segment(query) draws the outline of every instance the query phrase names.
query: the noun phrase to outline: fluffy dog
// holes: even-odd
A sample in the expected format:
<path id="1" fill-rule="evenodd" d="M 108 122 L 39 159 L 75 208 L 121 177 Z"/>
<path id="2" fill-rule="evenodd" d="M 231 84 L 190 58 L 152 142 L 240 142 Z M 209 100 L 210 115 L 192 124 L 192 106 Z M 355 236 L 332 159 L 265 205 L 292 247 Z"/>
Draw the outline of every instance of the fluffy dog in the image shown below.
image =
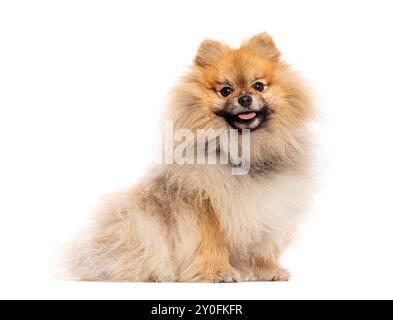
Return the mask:
<path id="1" fill-rule="evenodd" d="M 281 56 L 269 34 L 262 33 L 245 42 L 236 50 L 220 42 L 206 40 L 200 46 L 191 68 L 174 90 L 166 114 L 166 119 L 173 121 L 175 130 L 185 128 L 195 133 L 198 129 L 251 130 L 250 170 L 248 174 L 240 176 L 232 175 L 232 164 L 216 165 L 158 165 L 132 189 L 107 196 L 95 213 L 93 223 L 74 244 L 70 258 L 69 270 L 73 279 L 103 281 L 135 281 L 230 282 L 254 280 L 265 281 L 289 280 L 289 273 L 279 265 L 280 255 L 292 240 L 310 197 L 310 134 L 307 129 L 313 110 L 308 93 L 302 81 Z"/>

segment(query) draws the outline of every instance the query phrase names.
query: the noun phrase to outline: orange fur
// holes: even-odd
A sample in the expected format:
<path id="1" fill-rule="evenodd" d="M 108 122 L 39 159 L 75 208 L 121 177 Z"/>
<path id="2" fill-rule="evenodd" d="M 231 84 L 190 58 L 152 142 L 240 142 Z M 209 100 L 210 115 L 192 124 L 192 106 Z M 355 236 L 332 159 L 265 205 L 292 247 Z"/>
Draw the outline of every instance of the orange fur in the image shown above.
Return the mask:
<path id="1" fill-rule="evenodd" d="M 219 282 L 236 281 L 240 278 L 230 264 L 230 254 L 228 245 L 226 243 L 225 237 L 220 228 L 220 226 L 216 216 L 209 205 L 206 205 L 206 211 L 201 214 L 198 218 L 198 222 L 201 235 L 201 241 L 196 252 L 196 258 L 199 262 L 201 267 L 201 273 L 202 279 L 212 282 Z"/>

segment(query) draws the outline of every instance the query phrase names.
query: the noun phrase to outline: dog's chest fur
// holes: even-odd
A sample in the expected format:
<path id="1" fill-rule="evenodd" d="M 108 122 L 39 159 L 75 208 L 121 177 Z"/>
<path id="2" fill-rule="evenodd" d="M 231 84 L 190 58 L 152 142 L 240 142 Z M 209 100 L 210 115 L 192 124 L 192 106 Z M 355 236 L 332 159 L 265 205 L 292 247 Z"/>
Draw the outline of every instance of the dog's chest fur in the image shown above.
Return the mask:
<path id="1" fill-rule="evenodd" d="M 216 176 L 211 178 L 216 182 L 210 184 L 209 190 L 211 194 L 210 198 L 215 211 L 219 218 L 222 229 L 232 248 L 236 250 L 247 251 L 260 242 L 270 242 L 279 247 L 284 247 L 292 237 L 308 201 L 309 181 L 307 175 L 299 171 L 292 171 L 266 175 L 230 176 L 226 175 L 224 179 L 220 179 Z M 222 181 L 222 184 L 217 184 L 217 181 Z"/>

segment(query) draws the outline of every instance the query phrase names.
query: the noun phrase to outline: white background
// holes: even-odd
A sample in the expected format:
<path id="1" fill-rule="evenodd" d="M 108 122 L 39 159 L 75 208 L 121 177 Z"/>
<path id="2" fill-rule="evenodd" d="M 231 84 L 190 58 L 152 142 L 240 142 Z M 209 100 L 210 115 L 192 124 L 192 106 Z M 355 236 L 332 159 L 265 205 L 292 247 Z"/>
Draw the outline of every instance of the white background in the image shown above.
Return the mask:
<path id="1" fill-rule="evenodd" d="M 200 1 L 19 1 L 0 2 L 0 298 L 169 298 L 197 299 L 332 298 L 393 298 L 393 214 L 392 169 L 393 107 L 392 84 L 393 62 L 391 1 Z M 190 284 L 114 284 L 61 282 L 53 279 L 53 261 L 59 247 L 88 220 L 88 213 L 101 195 L 130 186 L 143 172 L 149 161 L 160 111 L 165 104 L 167 93 L 190 63 L 200 42 L 207 37 L 226 41 L 235 47 L 245 38 L 267 30 L 275 39 L 285 58 L 298 69 L 314 88 L 321 111 L 318 157 L 320 185 L 315 197 L 315 206 L 297 241 L 285 256 L 285 265 L 294 273 L 290 283 L 253 283 L 228 285 Z"/>

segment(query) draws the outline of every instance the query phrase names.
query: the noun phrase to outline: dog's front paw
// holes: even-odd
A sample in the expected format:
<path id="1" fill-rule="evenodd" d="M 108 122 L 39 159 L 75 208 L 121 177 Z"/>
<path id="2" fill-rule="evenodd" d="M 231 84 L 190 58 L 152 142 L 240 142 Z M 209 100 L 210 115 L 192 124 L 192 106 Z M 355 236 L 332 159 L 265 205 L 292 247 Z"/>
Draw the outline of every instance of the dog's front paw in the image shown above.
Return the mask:
<path id="1" fill-rule="evenodd" d="M 280 268 L 276 268 L 278 269 L 270 270 L 258 270 L 256 273 L 256 280 L 259 281 L 289 281 L 290 277 L 290 273 L 286 269 Z"/>
<path id="2" fill-rule="evenodd" d="M 240 281 L 240 275 L 235 269 L 231 268 L 229 269 L 224 269 L 218 270 L 212 273 L 206 274 L 206 278 L 208 282 L 219 283 L 235 283 Z"/>

